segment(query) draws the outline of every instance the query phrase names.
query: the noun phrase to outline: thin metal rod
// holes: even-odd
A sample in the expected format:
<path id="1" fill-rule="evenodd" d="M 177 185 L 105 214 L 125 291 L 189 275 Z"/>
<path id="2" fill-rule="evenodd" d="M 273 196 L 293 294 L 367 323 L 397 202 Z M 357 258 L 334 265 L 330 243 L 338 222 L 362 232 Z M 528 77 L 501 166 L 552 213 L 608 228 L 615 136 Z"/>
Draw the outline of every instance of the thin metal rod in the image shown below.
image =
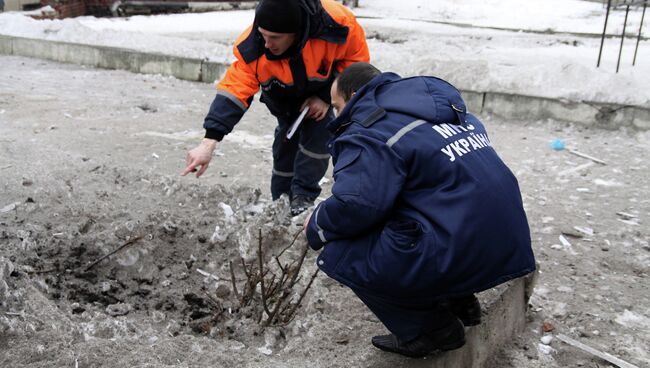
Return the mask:
<path id="1" fill-rule="evenodd" d="M 618 59 L 617 64 L 616 73 L 620 72 L 619 71 L 620 62 L 622 53 L 623 45 L 625 37 L 626 28 L 627 22 L 630 6 L 628 5 L 626 8 L 626 12 L 624 22 L 623 32 L 622 33 Z"/>
<path id="2" fill-rule="evenodd" d="M 607 4 L 606 15 L 601 41 L 599 53 L 598 57 L 597 66 L 598 68 L 600 65 L 603 47 L 605 39 L 606 32 L 608 20 L 609 15 L 611 6 L 611 0 L 608 0 Z"/>
<path id="3" fill-rule="evenodd" d="M 633 61 L 632 65 L 635 66 L 635 64 L 637 56 L 638 49 L 641 37 L 643 24 L 644 22 L 644 18 L 647 6 L 647 2 L 648 1 L 644 2 L 642 15 L 640 23 L 638 35 L 634 54 Z"/>

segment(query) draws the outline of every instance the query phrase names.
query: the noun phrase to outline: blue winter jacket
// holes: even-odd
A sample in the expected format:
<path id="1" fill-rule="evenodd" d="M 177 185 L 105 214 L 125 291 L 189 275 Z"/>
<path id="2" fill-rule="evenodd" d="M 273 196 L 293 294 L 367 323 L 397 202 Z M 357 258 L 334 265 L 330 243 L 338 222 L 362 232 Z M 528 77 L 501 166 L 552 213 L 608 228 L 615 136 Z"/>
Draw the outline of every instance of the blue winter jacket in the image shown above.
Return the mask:
<path id="1" fill-rule="evenodd" d="M 331 196 L 316 207 L 307 228 L 308 242 L 313 249 L 324 247 L 318 258 L 318 266 L 331 277 L 350 287 L 383 296 L 418 301 L 478 292 L 531 272 L 535 269 L 529 229 L 516 178 L 495 152 L 481 122 L 467 111 L 459 92 L 449 83 L 434 77 L 401 78 L 394 73 L 383 73 L 359 90 L 346 105 L 339 117 L 328 125 L 334 136 L 329 146 L 334 162 L 334 183 Z"/>

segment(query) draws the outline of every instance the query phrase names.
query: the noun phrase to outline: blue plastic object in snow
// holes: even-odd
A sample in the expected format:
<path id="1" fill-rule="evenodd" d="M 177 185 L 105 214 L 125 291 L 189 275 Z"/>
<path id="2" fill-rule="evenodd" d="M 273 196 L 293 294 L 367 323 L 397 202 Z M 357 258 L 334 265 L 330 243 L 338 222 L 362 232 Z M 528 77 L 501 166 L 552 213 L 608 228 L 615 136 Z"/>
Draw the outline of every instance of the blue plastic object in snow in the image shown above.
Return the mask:
<path id="1" fill-rule="evenodd" d="M 564 141 L 560 139 L 556 139 L 551 142 L 550 146 L 553 150 L 560 151 L 565 149 L 566 147 Z"/>

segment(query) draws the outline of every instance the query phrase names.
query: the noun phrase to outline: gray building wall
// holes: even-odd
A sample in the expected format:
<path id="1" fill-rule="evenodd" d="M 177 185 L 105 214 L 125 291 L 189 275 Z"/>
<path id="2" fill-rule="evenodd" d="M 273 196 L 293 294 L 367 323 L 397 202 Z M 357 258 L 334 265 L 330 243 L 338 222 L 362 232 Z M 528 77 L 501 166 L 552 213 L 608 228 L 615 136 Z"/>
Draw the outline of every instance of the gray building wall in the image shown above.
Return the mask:
<path id="1" fill-rule="evenodd" d="M 4 11 L 22 11 L 25 5 L 32 5 L 39 4 L 40 0 L 0 0 L 0 4 L 4 1 Z"/>

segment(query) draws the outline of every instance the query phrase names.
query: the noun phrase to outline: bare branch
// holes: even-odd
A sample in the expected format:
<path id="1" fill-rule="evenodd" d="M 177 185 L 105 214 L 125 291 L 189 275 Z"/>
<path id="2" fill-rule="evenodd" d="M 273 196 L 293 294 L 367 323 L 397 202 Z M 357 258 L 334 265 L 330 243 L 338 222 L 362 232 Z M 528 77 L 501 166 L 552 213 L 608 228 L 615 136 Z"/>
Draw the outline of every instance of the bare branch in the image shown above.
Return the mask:
<path id="1" fill-rule="evenodd" d="M 133 244 L 143 238 L 141 237 L 143 236 L 138 236 L 126 242 L 119 247 L 113 251 L 101 257 L 95 261 L 85 268 L 84 272 L 88 271 L 95 266 L 105 259 L 118 252 L 128 246 Z"/>
<path id="2" fill-rule="evenodd" d="M 282 249 L 278 255 L 265 255 L 262 228 L 258 228 L 257 260 L 245 261 L 242 257 L 240 260 L 246 279 L 241 290 L 237 290 L 237 281 L 233 261 L 229 262 L 231 279 L 234 294 L 238 299 L 241 307 L 247 307 L 253 303 L 253 312 L 261 328 L 273 325 L 284 325 L 293 320 L 306 295 L 318 273 L 318 268 L 312 276 L 305 288 L 298 293 L 297 286 L 303 278 L 301 271 L 308 253 L 308 247 L 303 247 L 298 254 L 292 251 L 286 264 L 280 258 L 296 243 L 301 231 L 294 235 L 290 244 Z M 278 264 L 278 269 L 271 265 L 272 261 Z M 297 297 L 297 303 L 292 303 L 295 297 Z M 267 257 L 269 262 L 264 262 Z"/>
<path id="3" fill-rule="evenodd" d="M 285 318 L 291 318 L 296 312 L 307 292 L 310 288 L 312 284 L 320 270 L 319 268 L 316 268 L 316 270 L 312 276 L 308 284 L 302 292 L 298 300 L 298 301 L 293 307 L 287 315 L 285 315 Z"/>
<path id="4" fill-rule="evenodd" d="M 309 247 L 304 247 L 303 251 L 299 259 L 298 265 L 296 268 L 296 272 L 294 273 L 290 283 L 289 286 L 291 288 L 295 285 L 298 275 L 308 251 Z"/>
<path id="5" fill-rule="evenodd" d="M 236 297 L 239 301 L 241 307 L 243 304 L 243 302 L 236 285 L 236 280 L 234 272 L 233 265 L 232 261 L 229 261 L 231 280 L 232 282 L 233 292 Z"/>
<path id="6" fill-rule="evenodd" d="M 287 250 L 293 246 L 301 233 L 302 233 L 303 229 L 300 229 L 293 237 L 293 238 L 290 244 L 281 251 L 277 256 L 278 257 L 279 257 Z"/>
<path id="7" fill-rule="evenodd" d="M 283 290 L 281 296 L 279 297 L 277 302 L 273 311 L 269 316 L 265 323 L 264 322 L 264 326 L 268 326 L 273 323 L 273 321 L 275 318 L 279 310 L 282 303 L 290 293 L 287 289 Z"/>
<path id="8" fill-rule="evenodd" d="M 206 295 L 214 306 L 219 309 L 223 309 L 221 307 L 221 304 L 208 293 L 204 290 L 201 291 Z"/>
<path id="9" fill-rule="evenodd" d="M 267 302 L 264 279 L 265 274 L 264 272 L 262 246 L 262 232 L 261 227 L 258 232 L 258 255 L 259 267 L 260 281 L 261 291 L 262 305 L 268 316 L 271 314 Z"/>
<path id="10" fill-rule="evenodd" d="M 266 295 L 267 299 L 274 294 L 276 289 L 279 284 L 277 283 L 276 282 L 277 275 L 276 274 L 272 274 L 272 277 L 266 290 L 267 290 Z"/>
<path id="11" fill-rule="evenodd" d="M 244 272 L 248 280 L 249 280 L 251 276 L 248 270 L 245 262 L 243 258 L 240 258 Z"/>
<path id="12" fill-rule="evenodd" d="M 279 256 L 276 256 L 274 257 L 279 267 L 282 271 L 284 273 L 286 273 L 285 267 L 283 267 L 278 257 Z"/>

